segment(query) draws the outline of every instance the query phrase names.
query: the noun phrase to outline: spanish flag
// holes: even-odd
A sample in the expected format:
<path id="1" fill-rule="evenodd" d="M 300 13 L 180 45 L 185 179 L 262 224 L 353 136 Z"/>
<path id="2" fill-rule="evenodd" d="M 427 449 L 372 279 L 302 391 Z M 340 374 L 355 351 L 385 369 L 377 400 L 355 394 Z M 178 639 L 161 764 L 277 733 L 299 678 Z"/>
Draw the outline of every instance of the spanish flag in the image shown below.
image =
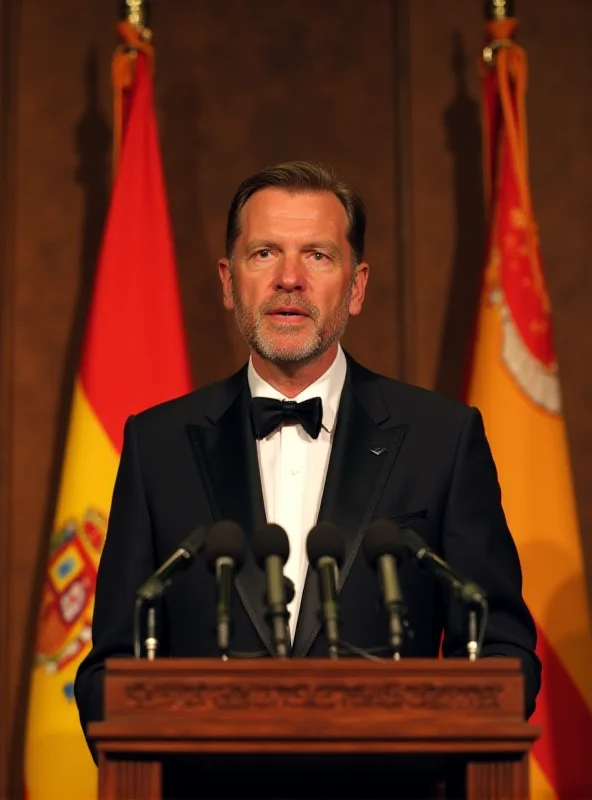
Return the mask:
<path id="1" fill-rule="evenodd" d="M 152 75 L 153 53 L 139 31 L 124 23 L 118 26 L 126 47 L 116 52 L 113 66 L 117 92 L 116 121 L 123 120 L 121 145 L 98 266 L 81 359 L 74 389 L 68 435 L 42 598 L 30 692 L 26 747 L 25 780 L 28 800 L 89 800 L 97 796 L 97 773 L 84 740 L 73 695 L 73 683 L 77 667 L 90 648 L 95 579 L 104 539 L 125 421 L 130 414 L 192 389 L 153 103 Z"/>
<path id="2" fill-rule="evenodd" d="M 538 625 L 538 653 L 543 665 L 543 683 L 532 722 L 542 725 L 542 738 L 536 743 L 531 760 L 531 797 L 535 800 L 588 800 L 592 795 L 592 632 L 557 364 L 553 340 L 551 309 L 543 271 L 528 181 L 525 100 L 527 65 L 526 53 L 515 42 L 516 19 L 488 23 L 482 63 L 484 175 L 489 222 L 489 237 L 467 389 L 467 401 L 481 410 L 498 469 L 505 511 L 520 554 L 524 577 L 524 595 Z"/>

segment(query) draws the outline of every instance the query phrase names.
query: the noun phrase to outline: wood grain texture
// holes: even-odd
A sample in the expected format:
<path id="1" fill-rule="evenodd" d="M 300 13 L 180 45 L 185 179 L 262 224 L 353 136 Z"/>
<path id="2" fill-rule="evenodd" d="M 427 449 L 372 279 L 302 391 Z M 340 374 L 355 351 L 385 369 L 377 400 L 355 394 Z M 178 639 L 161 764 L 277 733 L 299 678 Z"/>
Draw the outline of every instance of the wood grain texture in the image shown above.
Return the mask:
<path id="1" fill-rule="evenodd" d="M 15 265 L 13 255 L 13 199 L 16 178 L 12 158 L 16 145 L 14 106 L 15 75 L 14 70 L 14 36 L 18 15 L 18 7 L 9 0 L 0 0 L 0 797 L 7 797 L 9 793 L 7 766 L 9 762 L 11 745 L 10 733 L 13 720 L 12 688 L 10 680 L 11 662 L 11 598 L 10 589 L 12 544 L 10 523 L 12 488 L 11 471 L 12 415 L 13 411 L 14 305 Z"/>
<path id="2" fill-rule="evenodd" d="M 482 4 L 468 0 L 457 0 L 453 13 L 446 3 L 425 0 L 410 3 L 411 93 L 411 118 L 413 145 L 414 284 L 415 288 L 416 382 L 457 397 L 467 341 L 475 307 L 477 284 L 481 270 L 484 238 L 481 172 L 479 88 L 477 77 L 476 60 L 481 48 L 483 31 Z"/>
<path id="3" fill-rule="evenodd" d="M 16 179 L 11 198 L 12 214 L 13 322 L 10 475 L 11 486 L 10 527 L 10 613 L 8 678 L 11 704 L 10 798 L 21 796 L 22 758 L 30 672 L 48 540 L 51 530 L 73 384 L 89 290 L 104 216 L 109 168 L 108 162 L 110 99 L 110 61 L 114 40 L 114 24 L 108 4 L 82 4 L 67 0 L 57 9 L 37 0 L 19 3 L 19 23 L 14 32 L 15 95 L 13 104 L 14 122 L 18 135 L 12 156 Z"/>
<path id="4" fill-rule="evenodd" d="M 486 762 L 473 762 L 467 765 L 466 785 L 467 789 L 467 797 L 471 800 L 485 800 L 494 796 L 510 800 L 528 800 L 529 796 L 528 781 L 528 763 L 524 757 L 505 761 L 502 760 L 496 763 Z"/>

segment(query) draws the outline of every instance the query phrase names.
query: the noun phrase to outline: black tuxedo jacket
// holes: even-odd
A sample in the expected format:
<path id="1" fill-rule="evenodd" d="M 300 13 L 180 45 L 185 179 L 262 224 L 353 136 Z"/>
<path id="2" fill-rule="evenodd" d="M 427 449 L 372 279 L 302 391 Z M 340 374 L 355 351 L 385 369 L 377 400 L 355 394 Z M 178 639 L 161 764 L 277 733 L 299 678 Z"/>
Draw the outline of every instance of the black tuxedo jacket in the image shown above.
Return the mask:
<path id="1" fill-rule="evenodd" d="M 503 514 L 496 471 L 478 411 L 421 389 L 371 373 L 348 357 L 348 371 L 341 399 L 319 519 L 332 521 L 344 531 L 347 542 L 346 558 L 339 579 L 342 639 L 362 649 L 386 646 L 386 623 L 380 612 L 376 575 L 367 564 L 360 547 L 367 524 L 379 517 L 412 527 L 457 570 L 478 583 L 488 592 L 490 611 L 483 656 L 519 656 L 525 668 L 525 715 L 532 713 L 540 681 L 540 664 L 535 655 L 535 626 L 521 595 L 521 572 L 517 553 Z M 83 726 L 103 716 L 102 690 L 105 658 L 133 654 L 132 620 L 136 588 L 170 555 L 193 528 L 222 518 L 238 522 L 249 536 L 265 518 L 256 447 L 249 414 L 250 395 L 246 367 L 228 379 L 131 417 L 126 423 L 124 443 L 112 504 L 108 532 L 98 573 L 92 650 L 79 667 L 74 690 Z M 176 578 L 163 600 L 160 655 L 179 657 L 216 657 L 215 582 L 199 556 L 189 570 Z M 412 562 L 401 567 L 400 579 L 414 636 L 406 639 L 402 656 L 437 657 L 441 641 L 445 656 L 466 656 L 465 614 L 440 586 Z M 273 653 L 264 611 L 265 576 L 250 557 L 235 581 L 233 651 Z M 308 571 L 293 647 L 294 657 L 324 657 L 328 652 L 318 618 L 319 600 L 315 575 Z"/>

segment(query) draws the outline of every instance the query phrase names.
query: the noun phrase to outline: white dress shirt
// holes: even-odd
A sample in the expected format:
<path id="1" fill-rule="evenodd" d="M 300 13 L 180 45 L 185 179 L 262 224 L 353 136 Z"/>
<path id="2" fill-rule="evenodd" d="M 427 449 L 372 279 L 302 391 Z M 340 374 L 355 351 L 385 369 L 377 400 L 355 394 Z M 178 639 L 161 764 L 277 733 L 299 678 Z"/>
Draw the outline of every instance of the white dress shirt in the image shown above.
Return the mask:
<path id="1" fill-rule="evenodd" d="M 322 427 L 317 439 L 312 439 L 299 424 L 283 424 L 268 436 L 257 441 L 258 461 L 267 521 L 281 526 L 287 533 L 290 545 L 290 555 L 284 569 L 285 574 L 294 582 L 295 598 L 289 606 L 291 635 L 293 640 L 308 566 L 306 551 L 306 538 L 309 531 L 316 523 L 323 492 L 339 404 L 347 370 L 347 362 L 340 345 L 334 362 L 324 374 L 296 397 L 287 398 L 260 377 L 250 359 L 248 367 L 248 381 L 252 397 L 267 397 L 283 400 L 291 399 L 300 402 L 316 397 L 321 397 L 323 412 Z"/>

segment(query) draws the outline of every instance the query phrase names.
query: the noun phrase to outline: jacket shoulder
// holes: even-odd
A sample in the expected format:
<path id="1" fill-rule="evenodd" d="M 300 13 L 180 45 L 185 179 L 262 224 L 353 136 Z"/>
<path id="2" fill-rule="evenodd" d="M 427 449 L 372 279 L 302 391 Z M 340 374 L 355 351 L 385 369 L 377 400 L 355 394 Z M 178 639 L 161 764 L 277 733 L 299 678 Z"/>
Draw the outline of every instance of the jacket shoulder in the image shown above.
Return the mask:
<path id="1" fill-rule="evenodd" d="M 388 377 L 370 370 L 356 362 L 350 360 L 352 379 L 355 383 L 362 382 L 374 383 L 379 389 L 385 403 L 391 414 L 398 416 L 403 413 L 412 418 L 424 418 L 436 421 L 440 424 L 448 422 L 461 424 L 471 412 L 471 407 L 457 399 L 439 393 L 410 383 Z"/>
<path id="2" fill-rule="evenodd" d="M 212 383 L 181 396 L 166 401 L 146 409 L 135 415 L 136 424 L 143 429 L 161 428 L 169 424 L 176 424 L 191 423 L 202 424 L 206 421 L 217 418 L 231 403 L 245 384 L 246 376 L 246 368 L 244 367 L 228 378 Z"/>

